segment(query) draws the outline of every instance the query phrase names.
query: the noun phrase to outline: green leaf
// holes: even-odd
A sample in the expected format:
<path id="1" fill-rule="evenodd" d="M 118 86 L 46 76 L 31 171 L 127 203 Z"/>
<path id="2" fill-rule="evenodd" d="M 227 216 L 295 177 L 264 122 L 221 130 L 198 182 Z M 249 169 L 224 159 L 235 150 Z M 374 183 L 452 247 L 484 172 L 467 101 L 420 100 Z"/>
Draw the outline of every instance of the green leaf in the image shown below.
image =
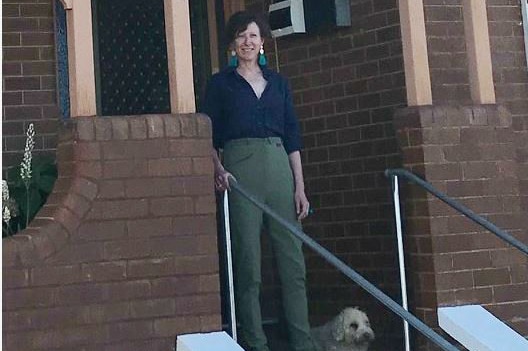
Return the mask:
<path id="1" fill-rule="evenodd" d="M 7 180 L 11 190 L 11 186 L 19 186 L 23 184 L 22 180 L 20 176 L 20 168 L 19 166 L 17 167 L 12 167 L 7 170 Z"/>
<path id="2" fill-rule="evenodd" d="M 56 176 L 48 175 L 41 175 L 39 178 L 38 188 L 42 191 L 47 194 L 51 193 L 52 190 L 56 179 L 57 178 Z"/>
<path id="3" fill-rule="evenodd" d="M 28 197 L 24 191 L 24 193 L 19 202 L 18 201 L 21 211 L 21 215 L 23 226 L 24 228 L 26 223 L 26 219 L 29 213 L 29 221 L 31 221 L 34 217 L 42 205 L 43 199 L 38 190 L 34 187 L 30 187 L 28 193 Z"/>
<path id="4" fill-rule="evenodd" d="M 46 157 L 37 157 L 39 158 L 34 158 L 33 166 L 33 170 L 38 173 L 41 174 L 51 174 L 49 175 L 57 174 L 57 168 L 55 163 L 52 158 Z"/>
<path id="5" fill-rule="evenodd" d="M 47 197 L 51 192 L 58 175 L 57 166 L 53 159 L 46 156 L 34 155 L 32 162 L 32 175 L 27 188 L 20 176 L 20 165 L 11 168 L 7 170 L 7 177 L 10 193 L 10 197 L 14 199 L 18 205 L 20 212 L 19 216 L 11 220 L 11 228 L 13 228 L 13 234 L 20 230 L 25 228 L 28 213 L 30 222 L 45 202 Z"/>
<path id="6" fill-rule="evenodd" d="M 21 202 L 26 202 L 26 190 L 24 186 L 16 185 L 12 185 L 14 186 L 10 186 L 10 197 L 14 199 L 19 206 L 20 207 Z"/>
<path id="7" fill-rule="evenodd" d="M 33 165 L 33 172 L 32 183 L 36 185 L 39 189 L 45 193 L 49 194 L 53 187 L 54 181 L 57 177 L 57 168 L 55 163 L 51 159 L 47 158 L 42 159 L 38 158 Z"/>

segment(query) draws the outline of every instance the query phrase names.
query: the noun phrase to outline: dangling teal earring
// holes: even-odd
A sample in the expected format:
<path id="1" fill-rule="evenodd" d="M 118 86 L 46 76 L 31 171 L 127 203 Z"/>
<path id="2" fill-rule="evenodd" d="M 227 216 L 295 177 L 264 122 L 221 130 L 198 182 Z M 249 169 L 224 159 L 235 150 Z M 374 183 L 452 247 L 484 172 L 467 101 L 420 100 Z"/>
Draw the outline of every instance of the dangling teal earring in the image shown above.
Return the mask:
<path id="1" fill-rule="evenodd" d="M 231 51 L 231 56 L 229 62 L 229 66 L 232 67 L 237 67 L 238 65 L 238 59 L 236 55 L 236 51 L 234 50 Z"/>
<path id="2" fill-rule="evenodd" d="M 264 66 L 267 64 L 267 60 L 264 53 L 264 49 L 262 45 L 259 52 L 260 53 L 258 61 L 259 65 Z"/>

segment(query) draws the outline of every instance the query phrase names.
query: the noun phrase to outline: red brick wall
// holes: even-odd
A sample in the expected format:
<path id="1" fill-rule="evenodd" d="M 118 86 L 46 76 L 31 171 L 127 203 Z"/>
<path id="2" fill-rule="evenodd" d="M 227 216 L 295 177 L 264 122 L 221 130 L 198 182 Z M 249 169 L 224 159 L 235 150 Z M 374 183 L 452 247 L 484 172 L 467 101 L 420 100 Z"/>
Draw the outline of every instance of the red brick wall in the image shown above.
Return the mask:
<path id="1" fill-rule="evenodd" d="M 293 91 L 294 100 L 302 128 L 304 144 L 303 157 L 307 193 L 316 213 L 304 225 L 306 232 L 382 289 L 397 298 L 399 289 L 389 181 L 382 176 L 385 168 L 400 165 L 400 158 L 392 124 L 392 116 L 395 109 L 405 105 L 406 99 L 397 1 L 351 0 L 352 27 L 336 29 L 326 33 L 284 37 L 277 39 L 280 72 L 289 78 Z M 308 278 L 310 306 L 315 323 L 334 316 L 339 308 L 349 305 L 356 305 L 366 309 L 373 321 L 374 329 L 384 336 L 377 341 L 379 349 L 392 349 L 390 334 L 394 332 L 400 336 L 401 323 L 362 290 L 312 253 L 307 251 Z M 248 7 L 260 9 L 265 1 L 247 1 Z M 268 52 L 274 51 L 273 40 L 265 44 Z M 275 61 L 272 55 L 269 60 L 271 67 L 275 69 Z"/>
<path id="2" fill-rule="evenodd" d="M 471 99 L 469 84 L 467 54 L 465 45 L 462 0 L 424 0 L 424 10 L 429 61 L 433 100 L 433 104 L 471 104 Z"/>
<path id="3" fill-rule="evenodd" d="M 209 119 L 200 115 L 152 115 L 148 116 L 73 119 L 62 132 L 58 150 L 59 178 L 47 203 L 27 230 L 3 241 L 3 350 L 9 350 L 171 350 L 177 333 L 219 330 L 221 326 L 215 203 L 212 180 L 211 141 Z"/>
<path id="4" fill-rule="evenodd" d="M 528 89 L 528 70 L 526 64 L 526 53 L 524 45 L 524 36 L 522 24 L 522 16 L 519 1 L 513 0 L 489 0 L 487 4 L 489 23 L 490 40 L 492 55 L 494 80 L 497 102 L 507 107 L 512 115 L 512 125 L 516 142 L 516 159 L 518 163 L 518 171 L 520 182 L 521 198 L 523 210 L 528 213 Z"/>
<path id="5" fill-rule="evenodd" d="M 516 250 L 506 245 L 489 232 L 431 196 L 427 196 L 419 188 L 406 186 L 404 190 L 406 221 L 406 245 L 408 249 L 410 278 L 415 309 L 419 317 L 431 325 L 436 324 L 436 307 L 444 305 L 482 304 L 523 335 L 528 334 L 527 324 L 528 304 L 525 298 L 528 294 L 528 259 Z M 397 132 L 403 150 L 404 166 L 416 172 L 433 184 L 439 190 L 481 215 L 524 242 L 528 242 L 528 222 L 520 207 L 520 184 L 517 178 L 512 122 L 512 117 L 505 108 L 494 105 L 467 107 L 422 107 L 403 109 L 395 117 Z"/>
<path id="6" fill-rule="evenodd" d="M 54 35 L 53 9 L 51 0 L 7 0 L 2 2 L 3 56 L 3 133 L 2 137 L 3 147 L 3 168 L 13 166 L 21 161 L 25 143 L 25 131 L 30 123 L 34 123 L 36 132 L 35 141 L 35 153 L 43 152 L 53 154 L 57 144 L 58 112 L 56 100 L 56 77 Z"/>
<path id="7" fill-rule="evenodd" d="M 514 156 L 519 193 L 520 208 L 524 221 L 520 227 L 524 234 L 520 239 L 527 243 L 528 213 L 528 70 L 525 51 L 521 9 L 518 1 L 512 0 L 493 0 L 487 2 L 487 7 L 489 22 L 490 42 L 492 55 L 493 71 L 497 103 L 504 105 L 511 114 L 511 125 L 514 150 Z M 524 296 L 528 295 L 528 280 L 525 275 L 528 270 L 528 261 L 516 255 L 507 256 L 495 257 L 496 262 L 502 258 L 502 266 L 512 262 L 520 263 L 515 270 L 510 269 L 512 282 L 518 285 L 511 288 L 505 287 L 498 291 L 495 298 L 507 301 L 522 301 Z M 519 303 L 493 307 L 499 313 L 524 335 L 528 335 L 528 306 L 524 303 Z"/>
<path id="8" fill-rule="evenodd" d="M 516 0 L 486 0 L 495 88 L 497 103 L 503 105 L 509 109 L 512 114 L 514 134 L 516 141 L 516 159 L 518 163 L 518 170 L 521 181 L 522 204 L 524 211 L 528 211 L 528 147 L 526 142 L 528 135 L 528 75 L 526 61 L 520 2 Z M 471 100 L 469 85 L 467 56 L 465 44 L 462 0 L 447 1 L 441 0 L 424 0 L 424 5 L 433 97 L 433 104 L 438 105 L 452 104 L 471 105 Z"/>
<path id="9" fill-rule="evenodd" d="M 144 241 L 134 236 L 146 225 L 163 233 L 176 227 L 191 234 L 196 226 L 205 225 L 208 233 L 215 226 L 209 222 L 212 199 L 200 192 L 187 196 L 186 191 L 202 187 L 211 176 L 190 158 L 205 156 L 192 154 L 181 159 L 181 166 L 155 158 L 166 158 L 165 147 L 172 153 L 186 147 L 197 131 L 181 120 L 180 141 L 165 118 L 164 136 L 178 138 L 169 147 L 157 138 L 160 124 L 157 116 L 148 123 L 135 118 L 98 122 L 78 135 L 83 141 L 75 147 L 67 141 L 59 153 L 63 159 L 82 157 L 73 163 L 61 165 L 61 176 L 73 171 L 71 179 L 59 181 L 47 207 L 55 220 L 36 220 L 34 227 L 4 245 L 4 263 L 9 267 L 4 273 L 5 344 L 11 349 L 46 349 L 46 343 L 59 339 L 64 350 L 87 338 L 80 330 L 91 332 L 97 342 L 109 344 L 108 349 L 166 349 L 176 332 L 217 329 L 220 320 L 215 300 L 210 314 L 199 317 L 168 302 L 166 289 L 182 290 L 182 302 L 197 294 L 214 300 L 218 295 L 212 238 L 206 239 L 204 255 L 180 260 L 166 257 L 164 236 Z M 303 156 L 308 194 L 317 212 L 306 222 L 305 231 L 394 297 L 398 295 L 395 250 L 388 181 L 381 176 L 384 169 L 402 164 L 392 122 L 394 110 L 406 104 L 397 1 L 352 0 L 352 26 L 325 34 L 278 38 L 280 70 L 290 79 L 305 141 Z M 55 147 L 57 117 L 51 0 L 8 0 L 3 2 L 4 167 L 19 162 L 24 145 L 24 131 L 30 121 L 36 124 L 38 150 L 52 152 Z M 497 100 L 511 111 L 512 133 L 501 133 L 501 138 L 511 137 L 516 143 L 512 150 L 502 150 L 517 162 L 519 203 L 528 211 L 527 77 L 520 26 L 520 10 L 517 0 L 488 0 L 488 10 Z M 463 33 L 461 0 L 424 0 L 434 104 L 466 104 L 470 99 Z M 318 258 L 307 252 L 310 303 L 315 322 L 331 316 L 343 305 L 358 305 L 367 310 L 379 335 L 377 349 L 393 348 L 389 335 L 400 332 L 400 321 Z M 411 278 L 417 284 L 436 284 L 449 297 L 453 290 L 431 276 L 437 262 L 432 257 L 433 240 L 416 237 L 408 243 L 416 270 Z M 507 268 L 510 280 L 507 286 L 519 284 L 524 290 L 522 270 L 510 269 L 509 255 L 501 253 L 489 264 L 472 268 L 481 281 L 495 277 L 502 279 Z M 166 178 L 178 177 L 181 170 L 201 172 L 199 186 L 181 189 L 168 184 Z M 189 210 L 189 196 L 196 212 L 204 200 L 206 220 L 197 222 L 179 215 Z M 426 305 L 422 317 L 433 324 L 430 290 L 412 297 Z M 407 166 L 424 161 L 412 144 L 403 144 Z M 429 232 L 430 224 L 418 215 L 408 225 L 416 225 L 420 233 Z M 137 178 L 144 172 L 155 172 L 156 186 L 144 185 Z M 87 300 L 84 307 L 70 301 L 76 289 L 90 286 L 78 296 Z M 507 302 L 499 313 L 512 322 L 515 310 Z M 248 7 L 265 9 L 271 1 L 247 0 Z M 451 131 L 439 131 L 440 144 L 449 147 Z M 153 152 L 139 162 L 125 151 Z M 273 41 L 266 42 L 270 65 L 274 66 Z M 131 283 L 123 301 L 117 282 Z M 65 305 L 58 305 L 64 287 L 71 290 Z M 56 318 L 57 330 L 41 321 Z M 103 146 L 115 140 L 119 146 L 111 150 Z M 267 270 L 264 280 L 274 282 L 275 276 Z M 433 148 L 427 148 L 427 157 L 438 157 Z M 514 216 L 512 208 L 502 207 L 507 216 Z M 61 336 L 66 325 L 70 342 Z M 137 218 L 122 218 L 123 212 L 134 214 Z M 177 261 L 183 272 L 172 270 Z M 166 309 L 175 312 L 171 317 L 163 313 Z M 516 205 L 501 199 L 502 206 Z M 140 295 L 127 296 L 129 289 Z M 477 202 L 478 209 L 489 202 Z M 140 266 L 145 258 L 151 265 Z M 135 333 L 137 341 L 127 340 Z"/>

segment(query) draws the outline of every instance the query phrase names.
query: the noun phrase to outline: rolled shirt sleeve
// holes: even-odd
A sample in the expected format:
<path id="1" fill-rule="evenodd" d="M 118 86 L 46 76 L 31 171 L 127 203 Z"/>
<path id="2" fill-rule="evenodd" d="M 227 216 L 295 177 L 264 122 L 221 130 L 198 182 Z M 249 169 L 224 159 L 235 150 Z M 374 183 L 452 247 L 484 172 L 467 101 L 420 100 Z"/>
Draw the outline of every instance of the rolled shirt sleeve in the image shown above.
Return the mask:
<path id="1" fill-rule="evenodd" d="M 213 147 L 217 150 L 223 147 L 222 143 L 223 139 L 223 124 L 222 99 L 222 92 L 218 76 L 213 76 L 207 84 L 202 112 L 210 117 L 212 125 Z"/>
<path id="2" fill-rule="evenodd" d="M 286 80 L 284 80 L 285 99 L 284 104 L 285 102 L 284 131 L 283 141 L 286 152 L 289 154 L 293 152 L 301 150 L 302 146 L 302 143 L 299 123 L 295 111 L 292 98 L 291 90 Z"/>

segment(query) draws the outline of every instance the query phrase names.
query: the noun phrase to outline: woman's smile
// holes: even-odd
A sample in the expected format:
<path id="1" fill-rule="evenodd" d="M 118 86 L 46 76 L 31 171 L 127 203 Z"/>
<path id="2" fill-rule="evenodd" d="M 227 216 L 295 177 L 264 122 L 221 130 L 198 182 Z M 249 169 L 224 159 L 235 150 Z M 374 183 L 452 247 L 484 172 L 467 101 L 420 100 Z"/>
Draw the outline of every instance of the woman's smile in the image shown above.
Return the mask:
<path id="1" fill-rule="evenodd" d="M 258 25 L 253 22 L 248 25 L 246 30 L 238 34 L 234 41 L 236 54 L 241 59 L 245 61 L 255 61 L 257 60 L 260 49 L 263 44 L 263 39 L 262 39 Z"/>

